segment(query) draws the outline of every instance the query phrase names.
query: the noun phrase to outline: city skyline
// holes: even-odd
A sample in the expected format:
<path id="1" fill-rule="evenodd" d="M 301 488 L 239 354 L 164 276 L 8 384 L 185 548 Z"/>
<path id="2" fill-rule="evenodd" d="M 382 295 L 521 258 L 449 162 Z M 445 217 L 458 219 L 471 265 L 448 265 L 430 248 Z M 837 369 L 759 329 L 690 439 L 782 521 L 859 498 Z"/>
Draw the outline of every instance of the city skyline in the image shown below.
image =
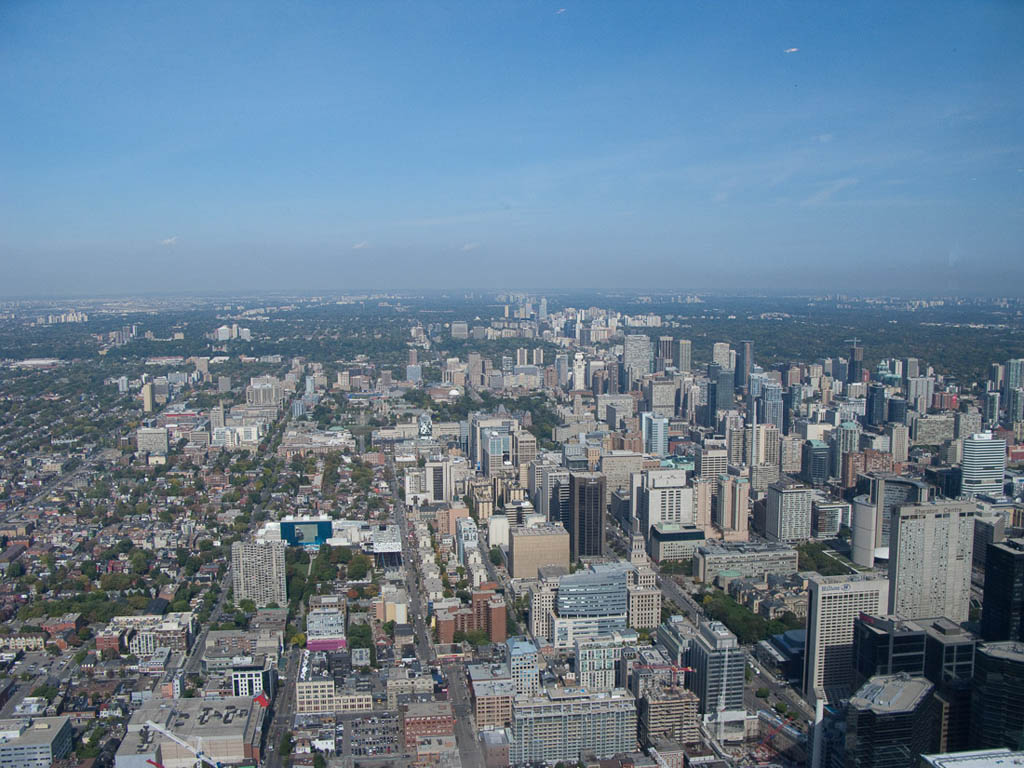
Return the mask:
<path id="1" fill-rule="evenodd" d="M 5 244 L 8 295 L 194 290 L 197 282 L 230 290 L 427 289 L 514 285 L 541 272 L 552 289 L 638 288 L 675 282 L 686 291 L 856 292 L 870 283 L 894 292 L 1002 294 L 1024 274 L 1016 252 L 1024 229 L 1024 159 L 1018 41 L 1024 10 L 1010 3 L 872 4 L 854 9 L 795 2 L 760 6 L 676 4 L 570 4 L 362 6 L 311 4 L 296 9 L 220 2 L 158 10 L 107 3 L 83 8 L 68 4 L 9 4 L 1 8 L 0 95 L 10 109 L 1 131 L 0 237 Z"/>

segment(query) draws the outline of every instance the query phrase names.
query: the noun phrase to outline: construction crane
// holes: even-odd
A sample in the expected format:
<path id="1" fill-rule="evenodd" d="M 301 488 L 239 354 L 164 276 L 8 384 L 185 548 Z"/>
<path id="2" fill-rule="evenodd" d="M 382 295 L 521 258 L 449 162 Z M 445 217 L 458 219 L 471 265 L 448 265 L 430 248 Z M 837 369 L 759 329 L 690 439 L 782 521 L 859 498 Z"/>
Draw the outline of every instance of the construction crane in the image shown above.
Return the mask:
<path id="1" fill-rule="evenodd" d="M 223 764 L 205 755 L 201 748 L 201 740 L 198 749 L 165 728 L 152 721 L 147 720 L 145 725 L 151 729 L 159 733 L 177 745 L 194 755 L 196 759 L 196 767 L 199 768 L 204 765 L 210 766 L 213 768 L 222 768 Z M 158 768 L 164 767 L 152 761 L 147 761 Z"/>

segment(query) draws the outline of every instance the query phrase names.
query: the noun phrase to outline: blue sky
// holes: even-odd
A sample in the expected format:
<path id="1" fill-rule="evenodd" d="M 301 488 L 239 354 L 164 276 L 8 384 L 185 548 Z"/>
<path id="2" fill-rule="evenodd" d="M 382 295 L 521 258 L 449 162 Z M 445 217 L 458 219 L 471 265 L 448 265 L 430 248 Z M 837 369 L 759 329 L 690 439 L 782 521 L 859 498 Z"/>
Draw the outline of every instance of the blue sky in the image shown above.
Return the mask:
<path id="1" fill-rule="evenodd" d="M 102 2 L 5 1 L 0 7 L 0 245 L 6 295 L 102 291 L 376 287 L 581 288 L 750 291 L 954 291 L 1019 294 L 1024 266 L 1024 4 L 1017 2 L 570 2 Z"/>

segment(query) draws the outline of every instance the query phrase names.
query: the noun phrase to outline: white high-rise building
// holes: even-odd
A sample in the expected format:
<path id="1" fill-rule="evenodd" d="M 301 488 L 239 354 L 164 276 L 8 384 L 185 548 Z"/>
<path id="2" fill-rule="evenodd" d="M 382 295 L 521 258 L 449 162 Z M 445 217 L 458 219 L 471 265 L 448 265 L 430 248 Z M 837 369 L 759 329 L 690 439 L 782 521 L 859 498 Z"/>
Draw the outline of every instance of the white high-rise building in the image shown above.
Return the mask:
<path id="1" fill-rule="evenodd" d="M 823 576 L 815 574 L 809 577 L 809 602 L 803 690 L 804 698 L 813 703 L 823 697 L 827 699 L 849 694 L 854 675 L 853 642 L 855 620 L 862 612 L 874 615 L 885 615 L 889 613 L 889 585 L 887 579 L 862 575 L 842 576 Z"/>
<path id="2" fill-rule="evenodd" d="M 765 535 L 768 539 L 790 543 L 801 542 L 811 537 L 811 531 L 813 491 L 809 487 L 796 483 L 781 482 L 769 484 L 766 499 Z"/>
<path id="3" fill-rule="evenodd" d="M 674 361 L 676 367 L 680 373 L 689 373 L 691 369 L 692 359 L 692 344 L 690 340 L 686 339 L 679 339 L 675 348 L 676 355 Z"/>
<path id="4" fill-rule="evenodd" d="M 704 444 L 697 448 L 695 454 L 695 472 L 698 477 L 715 481 L 719 475 L 728 472 L 728 450 L 723 441 L 706 440 Z"/>
<path id="5" fill-rule="evenodd" d="M 963 441 L 962 467 L 962 493 L 969 497 L 981 494 L 996 496 L 1003 496 L 1006 461 L 1006 441 L 1002 439 L 995 439 L 989 431 L 971 435 Z"/>
<path id="6" fill-rule="evenodd" d="M 718 342 L 713 344 L 712 355 L 712 362 L 718 364 L 723 369 L 733 369 L 734 367 L 731 363 L 732 358 L 730 345 L 725 342 Z"/>
<path id="7" fill-rule="evenodd" d="M 633 503 L 633 516 L 639 521 L 641 534 L 647 539 L 652 526 L 661 522 L 667 522 L 690 526 L 696 524 L 694 489 L 688 486 L 686 470 L 645 470 L 631 475 L 631 495 Z"/>
<path id="8" fill-rule="evenodd" d="M 530 641 L 523 637 L 513 637 L 507 639 L 506 644 L 509 656 L 510 675 L 515 685 L 517 695 L 535 696 L 539 693 L 540 688 L 537 647 Z"/>
<path id="9" fill-rule="evenodd" d="M 650 373 L 651 359 L 651 340 L 649 336 L 642 334 L 630 334 L 625 336 L 623 351 L 623 365 L 626 374 L 627 380 L 632 381 Z"/>
<path id="10" fill-rule="evenodd" d="M 719 621 L 701 622 L 699 634 L 695 637 L 691 649 L 694 671 L 693 689 L 700 701 L 699 710 L 702 714 L 742 710 L 746 663 L 745 653 L 734 634 Z"/>
<path id="11" fill-rule="evenodd" d="M 645 452 L 656 457 L 665 456 L 668 452 L 668 418 L 662 417 L 650 412 L 644 412 L 642 416 L 641 426 Z"/>
<path id="12" fill-rule="evenodd" d="M 904 424 L 897 424 L 893 423 L 886 426 L 885 430 L 890 440 L 890 451 L 892 454 L 894 462 L 902 463 L 908 461 L 909 445 L 909 428 Z"/>
<path id="13" fill-rule="evenodd" d="M 892 516 L 889 570 L 889 596 L 892 612 L 908 619 L 946 617 L 958 623 L 969 619 L 975 512 L 974 503 L 935 502 L 901 506 Z"/>
<path id="14" fill-rule="evenodd" d="M 231 563 L 234 599 L 238 604 L 241 600 L 250 599 L 258 609 L 274 602 L 280 607 L 286 607 L 287 603 L 286 571 L 285 554 L 287 545 L 286 541 L 262 541 L 258 542 L 236 542 L 232 544 L 232 559 Z"/>
<path id="15" fill-rule="evenodd" d="M 624 643 L 620 636 L 607 636 L 601 638 L 577 640 L 575 646 L 575 665 L 578 686 L 589 691 L 609 691 L 615 688 L 616 671 Z"/>

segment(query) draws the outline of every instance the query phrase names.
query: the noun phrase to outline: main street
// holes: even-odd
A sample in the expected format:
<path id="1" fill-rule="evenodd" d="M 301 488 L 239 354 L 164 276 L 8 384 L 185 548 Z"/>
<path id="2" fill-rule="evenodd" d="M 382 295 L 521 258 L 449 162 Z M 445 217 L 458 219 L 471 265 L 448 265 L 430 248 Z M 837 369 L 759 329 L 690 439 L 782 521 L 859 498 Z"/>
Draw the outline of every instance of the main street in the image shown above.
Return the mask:
<path id="1" fill-rule="evenodd" d="M 267 729 L 264 768 L 281 768 L 282 764 L 280 745 L 282 736 L 291 730 L 295 706 L 295 684 L 299 670 L 299 663 L 302 651 L 296 647 L 285 652 L 286 667 L 284 683 L 280 685 L 274 700 L 271 722 Z"/>
<path id="2" fill-rule="evenodd" d="M 217 624 L 222 614 L 228 590 L 231 586 L 231 568 L 229 563 L 221 583 L 221 589 L 217 600 L 208 620 L 194 643 L 184 666 L 185 675 L 197 674 L 205 651 L 205 645 L 210 627 Z"/>
<path id="3" fill-rule="evenodd" d="M 457 663 L 449 663 L 443 667 L 449 682 L 449 695 L 455 719 L 455 732 L 463 768 L 483 768 L 484 760 L 477 737 L 464 665 Z"/>
<path id="4" fill-rule="evenodd" d="M 403 561 L 406 573 L 406 585 L 410 599 L 409 604 L 412 610 L 412 620 L 416 641 L 417 658 L 425 666 L 433 661 L 434 655 L 426 624 L 427 608 L 420 586 L 417 551 L 413 541 L 410 537 L 410 528 L 406 513 L 406 507 L 400 496 L 393 463 L 389 464 L 394 506 L 394 514 L 399 526 L 402 545 Z"/>

